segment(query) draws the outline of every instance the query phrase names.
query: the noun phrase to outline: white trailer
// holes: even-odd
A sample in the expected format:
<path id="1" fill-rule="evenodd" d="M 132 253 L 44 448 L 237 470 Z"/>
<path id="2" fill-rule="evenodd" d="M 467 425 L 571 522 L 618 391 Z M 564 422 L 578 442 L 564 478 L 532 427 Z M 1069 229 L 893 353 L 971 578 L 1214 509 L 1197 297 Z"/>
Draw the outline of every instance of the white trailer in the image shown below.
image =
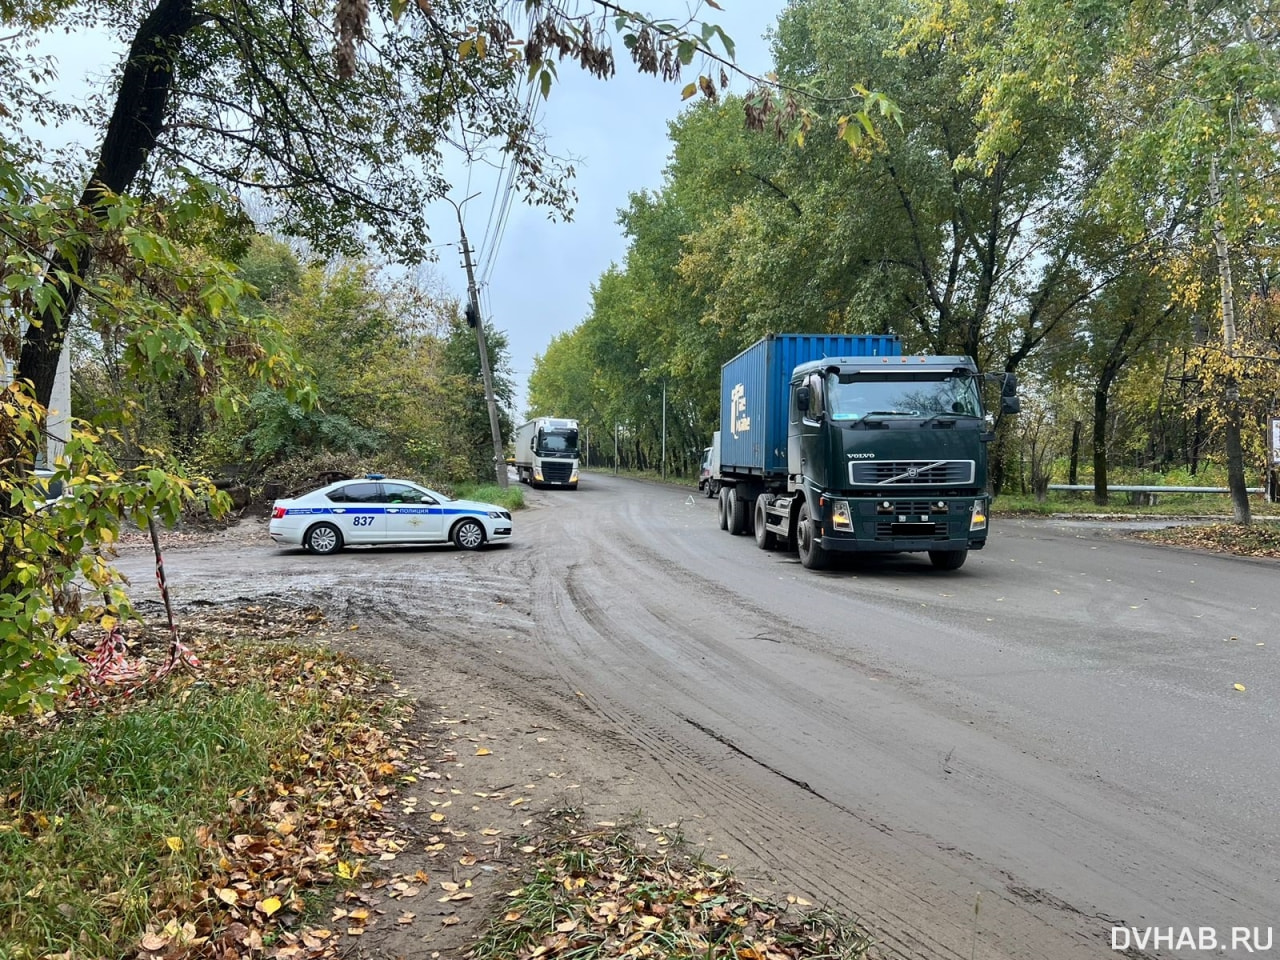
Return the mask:
<path id="1" fill-rule="evenodd" d="M 514 450 L 514 463 L 519 480 L 532 486 L 562 486 L 577 490 L 579 479 L 579 429 L 577 420 L 563 418 L 539 417 L 522 424 L 516 429 L 513 442 Z"/>

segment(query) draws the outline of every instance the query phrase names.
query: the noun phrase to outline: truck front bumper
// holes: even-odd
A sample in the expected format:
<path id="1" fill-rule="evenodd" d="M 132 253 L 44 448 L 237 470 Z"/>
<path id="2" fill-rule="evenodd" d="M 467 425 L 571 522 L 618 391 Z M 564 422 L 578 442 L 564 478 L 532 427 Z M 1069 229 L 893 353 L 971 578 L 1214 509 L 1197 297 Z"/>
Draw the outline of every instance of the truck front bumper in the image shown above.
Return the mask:
<path id="1" fill-rule="evenodd" d="M 819 541 L 823 549 L 847 552 L 910 552 L 980 550 L 985 546 L 989 527 L 988 509 L 989 501 L 984 497 L 914 497 L 910 499 L 851 498 L 843 502 L 848 503 L 847 522 L 843 527 L 837 520 L 839 503 L 830 501 Z M 981 520 L 981 525 L 975 527 L 975 516 Z"/>

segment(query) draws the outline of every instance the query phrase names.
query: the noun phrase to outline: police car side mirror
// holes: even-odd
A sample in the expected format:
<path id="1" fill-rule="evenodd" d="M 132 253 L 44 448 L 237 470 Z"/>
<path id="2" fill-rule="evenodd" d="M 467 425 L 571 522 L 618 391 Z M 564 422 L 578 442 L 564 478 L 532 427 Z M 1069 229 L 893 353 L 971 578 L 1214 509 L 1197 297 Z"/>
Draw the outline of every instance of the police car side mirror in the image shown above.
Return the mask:
<path id="1" fill-rule="evenodd" d="M 426 495 L 421 495 L 420 502 L 424 504 L 434 504 L 435 502 L 432 498 Z"/>

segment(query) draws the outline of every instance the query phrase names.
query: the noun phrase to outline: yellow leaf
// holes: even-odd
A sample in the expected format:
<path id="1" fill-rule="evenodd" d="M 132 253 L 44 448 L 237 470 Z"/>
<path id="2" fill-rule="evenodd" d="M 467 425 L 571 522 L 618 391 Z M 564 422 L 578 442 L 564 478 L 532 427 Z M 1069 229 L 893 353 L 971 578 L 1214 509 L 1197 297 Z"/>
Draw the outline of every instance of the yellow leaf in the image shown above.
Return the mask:
<path id="1" fill-rule="evenodd" d="M 465 60 L 471 53 L 475 46 L 475 39 L 469 38 L 460 43 L 458 49 L 459 60 Z"/>
<path id="2" fill-rule="evenodd" d="M 681 99 L 686 100 L 695 95 L 697 91 L 697 87 L 696 83 L 690 82 L 682 89 Z"/>
<path id="3" fill-rule="evenodd" d="M 180 852 L 183 848 L 183 842 L 181 838 L 176 836 L 173 836 L 166 838 L 166 845 L 172 852 Z"/>
<path id="4" fill-rule="evenodd" d="M 216 892 L 217 898 L 228 905 L 235 905 L 238 901 L 238 894 L 236 890 L 231 888 L 219 888 Z"/>
<path id="5" fill-rule="evenodd" d="M 491 751 L 488 748 L 481 747 L 476 750 L 475 756 L 486 756 L 491 755 Z"/>
<path id="6" fill-rule="evenodd" d="M 268 916 L 271 916 L 281 908 L 282 904 L 278 898 L 274 897 L 270 897 L 260 902 L 256 907 Z"/>
<path id="7" fill-rule="evenodd" d="M 485 57 L 487 46 L 486 38 L 482 35 L 476 36 L 475 45 L 476 53 L 481 58 Z"/>
<path id="8" fill-rule="evenodd" d="M 1233 685 L 1233 689 L 1240 692 L 1245 692 L 1246 688 L 1244 684 L 1240 683 L 1236 683 Z"/>

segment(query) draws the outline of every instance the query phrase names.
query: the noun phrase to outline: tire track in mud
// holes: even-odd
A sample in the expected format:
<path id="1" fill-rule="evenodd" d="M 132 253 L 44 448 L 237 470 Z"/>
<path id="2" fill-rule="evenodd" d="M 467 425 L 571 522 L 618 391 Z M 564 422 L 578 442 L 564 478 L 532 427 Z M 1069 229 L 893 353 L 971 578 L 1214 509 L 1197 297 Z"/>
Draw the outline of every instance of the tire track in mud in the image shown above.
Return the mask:
<path id="1" fill-rule="evenodd" d="M 1181 902 L 1225 902 L 1248 915 L 1270 915 L 1265 899 L 1240 899 L 1227 893 L 1233 880 L 1214 863 L 1181 841 L 1192 823 L 1123 783 L 1101 784 L 1091 770 L 1073 778 L 1048 760 L 1014 748 L 1028 759 L 1020 763 L 958 763 L 948 776 L 965 779 L 969 795 L 991 798 L 1032 827 L 1046 854 L 1107 864 L 1110 853 L 1117 856 L 1107 867 L 1085 866 L 1095 887 L 1101 882 L 1130 889 L 1143 889 L 1149 899 L 1175 905 Z M 627 544 L 613 564 L 633 565 L 621 575 L 636 593 L 643 573 L 661 569 L 677 574 L 682 585 L 701 580 L 715 595 L 724 591 L 723 585 L 702 578 L 665 558 L 659 550 L 634 540 L 629 533 L 643 526 L 620 524 L 608 533 L 610 543 L 620 539 Z M 988 859 L 979 875 L 999 882 L 1011 897 L 1056 909 L 1108 927 L 1117 921 L 1095 908 L 1083 909 L 992 865 Z M 867 670 L 861 658 L 833 656 L 833 645 L 813 643 L 805 630 L 783 627 L 748 600 L 725 613 L 727 619 L 747 613 L 766 622 L 785 641 L 836 661 Z M 898 828 L 898 835 L 946 851 L 955 848 L 923 833 Z M 848 727 L 851 737 L 883 752 L 888 744 L 882 736 L 863 736 L 856 727 Z M 664 607 L 649 605 L 655 619 L 677 628 L 680 622 L 668 616 Z M 817 709 L 809 711 L 827 721 L 846 719 Z M 964 715 L 944 708 L 941 715 L 964 723 Z M 980 863 L 971 851 L 955 851 L 959 858 Z M 709 648 L 718 646 L 714 637 L 699 637 L 699 642 Z M 808 782 L 779 769 L 780 776 L 808 786 Z M 835 806 L 865 820 L 865 815 L 835 802 Z M 1135 832 L 1135 813 L 1145 821 Z M 1003 776 L 1002 771 L 1021 772 L 1017 777 Z M 909 681 L 896 686 L 912 688 L 917 685 Z M 884 671 L 878 677 L 899 680 Z M 1153 876 L 1152 863 L 1162 866 Z M 908 609 L 911 620 L 919 615 Z M 736 642 L 727 649 L 741 649 Z M 1027 898 L 1029 888 L 1037 895 Z"/>
<path id="2" fill-rule="evenodd" d="M 863 832 L 891 835 L 893 829 L 821 796 L 813 787 L 760 760 L 707 725 L 652 701 L 642 715 L 600 683 L 586 699 L 610 725 L 627 731 L 691 804 L 705 810 L 719 826 L 760 861 L 783 874 L 785 883 L 802 885 L 804 894 L 860 913 L 893 952 L 905 956 L 968 957 L 972 947 L 972 899 L 978 889 L 969 878 L 953 875 L 943 884 L 918 874 L 885 848 L 869 853 L 862 845 L 828 833 L 831 806 L 856 819 Z M 642 577 L 668 565 L 643 556 L 640 570 L 628 569 L 620 579 L 631 586 L 621 597 L 613 584 L 590 576 L 602 566 L 587 560 L 571 569 L 562 587 L 565 595 L 546 605 L 547 619 L 555 622 L 562 654 L 581 663 L 595 663 L 595 676 L 614 675 L 613 684 L 634 689 L 642 677 L 627 673 L 628 650 L 643 647 L 659 630 L 682 634 L 664 606 L 636 600 L 637 596 L 663 596 L 662 590 L 636 588 Z M 1038 922 L 1022 936 L 1002 913 L 1024 910 L 1023 899 L 989 888 L 985 891 L 987 915 L 999 917 L 998 931 L 983 932 L 983 955 L 1033 957 L 1059 955 L 1045 949 L 1045 930 Z M 950 931 L 938 916 L 940 903 L 961 898 L 962 919 Z M 1067 938 L 1092 952 L 1099 946 L 1096 937 L 1075 929 Z M 742 764 L 771 772 L 772 786 L 757 775 L 741 776 Z M 763 688 L 754 683 L 740 694 L 745 698 L 762 695 Z M 595 599 L 595 591 L 609 598 L 608 609 Z M 905 874 L 910 880 L 905 885 L 886 878 Z M 561 585 L 553 583 L 545 595 L 556 597 Z M 796 785 L 812 796 L 791 796 Z M 720 641 L 722 658 L 733 653 Z M 741 617 L 740 608 L 722 612 Z M 690 727 L 702 735 L 690 739 Z"/>

